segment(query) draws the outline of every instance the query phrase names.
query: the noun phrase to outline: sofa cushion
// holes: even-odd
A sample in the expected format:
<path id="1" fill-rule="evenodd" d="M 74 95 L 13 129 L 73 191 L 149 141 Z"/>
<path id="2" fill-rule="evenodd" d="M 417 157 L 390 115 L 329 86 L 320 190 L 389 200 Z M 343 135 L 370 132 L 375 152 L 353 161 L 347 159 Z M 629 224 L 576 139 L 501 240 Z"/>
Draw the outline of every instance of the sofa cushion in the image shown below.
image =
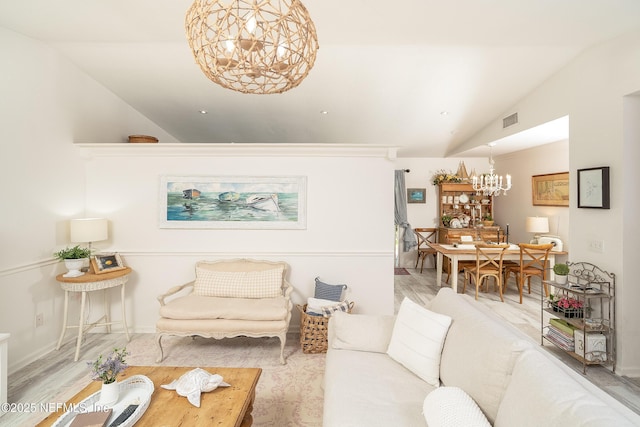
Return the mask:
<path id="1" fill-rule="evenodd" d="M 395 316 L 370 315 L 364 314 L 350 314 L 336 311 L 333 315 L 329 323 L 329 333 L 332 337 L 331 344 L 332 348 L 337 349 L 364 351 L 383 353 L 387 352 L 395 321 Z"/>
<path id="2" fill-rule="evenodd" d="M 453 321 L 449 329 L 443 349 L 440 367 L 440 378 L 443 385 L 460 387 L 477 403 L 489 420 L 493 423 L 512 372 L 515 362 L 522 352 L 532 346 L 529 342 L 524 340 L 514 332 L 509 330 L 490 313 L 486 313 L 479 308 L 479 304 L 472 299 L 455 293 L 451 288 L 442 288 L 431 302 L 431 310 L 453 317 Z"/>
<path id="3" fill-rule="evenodd" d="M 546 356 L 536 350 L 532 349 L 525 352 L 519 359 L 513 371 L 511 380 L 507 388 L 495 421 L 495 427 L 510 427 L 516 425 L 520 427 L 536 427 L 541 426 L 556 427 L 593 427 L 608 426 L 625 427 L 635 425 L 583 387 Z"/>
<path id="4" fill-rule="evenodd" d="M 271 298 L 254 299 L 250 298 L 236 298 L 204 297 L 193 294 L 171 300 L 160 308 L 160 314 L 163 318 L 178 319 L 226 319 L 249 320 L 283 320 L 287 315 L 287 300 L 282 296 Z"/>
<path id="5" fill-rule="evenodd" d="M 444 341 L 452 319 L 448 316 L 432 312 L 405 297 L 400 307 L 395 324 L 387 353 L 392 358 L 403 365 L 432 386 L 439 387 L 440 360 Z"/>
<path id="6" fill-rule="evenodd" d="M 425 398 L 433 388 L 386 354 L 356 351 L 329 349 L 326 356 L 326 364 L 324 384 L 324 411 L 322 423 L 325 426 L 354 427 L 371 426 L 389 427 L 394 426 L 405 426 L 418 427 L 426 425 L 422 412 L 422 405 Z"/>
<path id="7" fill-rule="evenodd" d="M 279 267 L 258 271 L 217 271 L 202 267 L 197 266 L 193 293 L 196 295 L 214 297 L 247 298 L 270 298 L 282 295 L 283 267 Z"/>
<path id="8" fill-rule="evenodd" d="M 330 300 L 335 301 L 342 301 L 343 297 L 343 292 L 347 289 L 347 285 L 343 284 L 333 285 L 322 282 L 317 276 L 315 279 L 315 286 L 314 297 L 320 299 Z"/>
<path id="9" fill-rule="evenodd" d="M 428 427 L 492 427 L 486 418 L 478 406 L 468 394 L 458 387 L 440 387 L 427 395 L 423 405 L 423 411 Z"/>

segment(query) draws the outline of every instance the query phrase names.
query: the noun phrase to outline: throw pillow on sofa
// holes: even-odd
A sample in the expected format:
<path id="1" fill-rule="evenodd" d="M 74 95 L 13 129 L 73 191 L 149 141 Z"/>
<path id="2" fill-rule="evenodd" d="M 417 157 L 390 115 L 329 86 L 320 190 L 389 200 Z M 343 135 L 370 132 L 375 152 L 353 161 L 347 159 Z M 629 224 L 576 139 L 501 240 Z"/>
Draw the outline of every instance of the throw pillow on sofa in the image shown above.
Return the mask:
<path id="1" fill-rule="evenodd" d="M 491 427 L 491 425 L 475 401 L 463 390 L 457 387 L 441 387 L 428 394 L 424 401 L 423 408 L 423 413 L 428 426 L 433 427 Z"/>
<path id="2" fill-rule="evenodd" d="M 335 312 L 328 327 L 333 330 L 335 337 L 332 344 L 333 349 L 355 350 L 369 352 L 386 353 L 389 345 L 389 338 L 391 335 L 394 327 L 395 317 L 391 315 L 386 316 L 362 314 L 350 314 L 339 312 Z M 372 334 L 371 331 L 377 331 Z"/>
<path id="3" fill-rule="evenodd" d="M 446 335 L 452 320 L 449 316 L 432 312 L 405 297 L 400 307 L 393 330 L 387 354 L 393 359 L 404 366 L 426 382 L 435 387 L 439 387 L 440 381 L 439 376 L 441 355 Z"/>

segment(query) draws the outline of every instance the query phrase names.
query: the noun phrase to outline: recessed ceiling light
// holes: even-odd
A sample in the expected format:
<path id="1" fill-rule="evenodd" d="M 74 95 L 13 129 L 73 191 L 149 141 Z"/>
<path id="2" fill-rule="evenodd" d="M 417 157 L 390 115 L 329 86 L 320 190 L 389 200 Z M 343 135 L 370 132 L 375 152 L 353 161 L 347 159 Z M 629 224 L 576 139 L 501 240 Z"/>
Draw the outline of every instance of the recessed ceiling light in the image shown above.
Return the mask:
<path id="1" fill-rule="evenodd" d="M 209 112 L 206 110 L 199 110 L 199 113 L 203 114 L 207 114 Z"/>
<path id="2" fill-rule="evenodd" d="M 327 115 L 328 113 L 329 112 L 325 110 L 322 110 L 319 112 L 323 115 Z"/>
<path id="3" fill-rule="evenodd" d="M 449 112 L 447 111 L 442 111 L 441 110 L 440 115 L 445 116 L 449 115 Z"/>

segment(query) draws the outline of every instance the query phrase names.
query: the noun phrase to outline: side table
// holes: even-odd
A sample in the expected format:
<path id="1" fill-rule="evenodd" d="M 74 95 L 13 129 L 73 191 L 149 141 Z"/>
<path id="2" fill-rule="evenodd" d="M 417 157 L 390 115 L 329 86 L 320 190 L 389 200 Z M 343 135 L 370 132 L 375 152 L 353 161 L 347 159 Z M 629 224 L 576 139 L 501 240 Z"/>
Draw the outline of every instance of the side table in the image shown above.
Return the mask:
<path id="1" fill-rule="evenodd" d="M 74 361 L 78 361 L 83 334 L 96 326 L 106 326 L 109 333 L 111 332 L 111 325 L 115 323 L 123 323 L 127 341 L 131 341 L 126 320 L 125 299 L 125 285 L 132 270 L 128 267 L 112 272 L 99 274 L 95 274 L 90 271 L 81 276 L 75 277 L 65 277 L 62 273 L 55 278 L 60 284 L 65 293 L 63 322 L 61 334 L 56 347 L 56 351 L 60 349 L 64 337 L 67 329 L 78 328 L 78 334 Z M 103 289 L 105 314 L 98 320 L 87 325 L 84 325 L 85 307 L 87 292 L 98 291 Z M 110 318 L 110 302 L 105 290 L 111 288 L 121 286 L 122 321 L 112 322 Z M 68 310 L 69 292 L 81 292 L 81 305 L 78 325 L 68 325 Z"/>

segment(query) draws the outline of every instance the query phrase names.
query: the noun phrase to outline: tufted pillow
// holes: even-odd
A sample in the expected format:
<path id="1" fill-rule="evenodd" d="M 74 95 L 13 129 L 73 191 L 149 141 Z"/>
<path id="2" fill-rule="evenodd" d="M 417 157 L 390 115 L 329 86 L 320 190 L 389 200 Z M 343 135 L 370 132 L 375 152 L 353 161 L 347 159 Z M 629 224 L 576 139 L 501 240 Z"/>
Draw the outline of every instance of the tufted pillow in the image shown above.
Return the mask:
<path id="1" fill-rule="evenodd" d="M 342 301 L 343 291 L 347 289 L 347 285 L 343 284 L 333 285 L 325 283 L 319 280 L 319 277 L 315 277 L 315 290 L 314 297 L 319 299 L 323 299 L 335 301 Z"/>
<path id="2" fill-rule="evenodd" d="M 428 426 L 431 427 L 491 427 L 491 425 L 474 400 L 460 388 L 456 387 L 441 387 L 428 394 L 424 401 L 423 408 L 423 413 Z"/>
<path id="3" fill-rule="evenodd" d="M 439 375 L 441 355 L 446 335 L 452 320 L 449 316 L 432 312 L 405 297 L 401 304 L 393 330 L 387 354 L 393 359 L 404 366 L 415 374 L 434 387 L 438 387 L 440 383 Z"/>
<path id="4" fill-rule="evenodd" d="M 283 267 L 260 271 L 236 272 L 215 271 L 197 267 L 193 293 L 196 295 L 216 297 L 247 298 L 270 298 L 277 297 L 282 295 Z"/>

